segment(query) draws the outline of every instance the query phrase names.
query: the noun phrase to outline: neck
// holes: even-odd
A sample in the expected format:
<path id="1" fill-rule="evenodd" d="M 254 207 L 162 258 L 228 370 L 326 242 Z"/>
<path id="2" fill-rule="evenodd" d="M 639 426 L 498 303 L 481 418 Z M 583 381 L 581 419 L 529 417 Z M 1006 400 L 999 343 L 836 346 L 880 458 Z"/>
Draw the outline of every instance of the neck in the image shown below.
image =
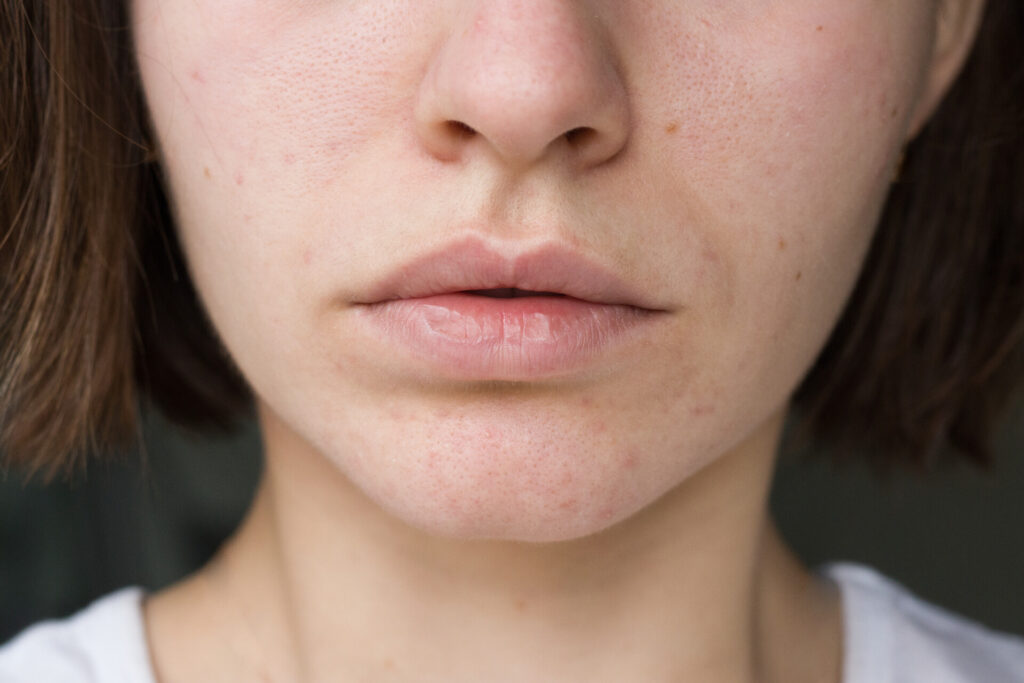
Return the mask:
<path id="1" fill-rule="evenodd" d="M 803 668 L 813 669 L 818 680 L 838 680 L 838 615 L 836 598 L 791 557 L 766 518 L 766 503 L 781 417 L 640 513 L 600 533 L 570 542 L 531 544 L 502 541 L 469 541 L 431 536 L 390 517 L 348 483 L 338 470 L 271 420 L 264 421 L 268 466 L 246 523 L 204 572 L 222 605 L 223 625 L 242 642 L 236 649 L 276 681 L 328 681 L 347 671 L 353 680 L 507 680 L 614 681 L 618 680 L 793 681 L 792 653 L 801 653 Z"/>

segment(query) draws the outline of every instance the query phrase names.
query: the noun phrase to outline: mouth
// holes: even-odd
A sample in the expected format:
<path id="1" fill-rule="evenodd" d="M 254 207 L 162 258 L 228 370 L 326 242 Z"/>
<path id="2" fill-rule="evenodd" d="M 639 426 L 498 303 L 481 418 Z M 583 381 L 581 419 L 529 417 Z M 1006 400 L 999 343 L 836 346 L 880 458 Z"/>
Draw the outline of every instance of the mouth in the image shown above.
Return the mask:
<path id="1" fill-rule="evenodd" d="M 492 298 L 505 299 L 509 299 L 533 297 L 564 297 L 565 295 L 553 292 L 541 292 L 517 289 L 518 288 L 496 288 L 498 289 L 478 290 L 468 290 L 461 293 Z"/>
<path id="2" fill-rule="evenodd" d="M 481 237 L 461 240 L 401 264 L 365 290 L 364 295 L 354 304 L 369 305 L 395 300 L 425 298 L 445 294 L 463 294 L 488 298 L 507 299 L 538 297 L 566 297 L 597 304 L 630 306 L 651 311 L 665 310 L 643 288 L 618 275 L 614 270 L 566 246 L 554 242 L 535 249 L 508 254 L 488 244 Z"/>
<path id="3" fill-rule="evenodd" d="M 610 363 L 626 357 L 626 349 L 643 337 L 643 330 L 664 312 L 644 292 L 610 270 L 564 247 L 550 246 L 508 258 L 479 240 L 468 240 L 427 255 L 397 268 L 367 293 L 366 300 L 355 307 L 365 329 L 378 345 L 408 359 L 420 371 L 455 379 L 528 381 L 576 373 L 604 360 Z"/>

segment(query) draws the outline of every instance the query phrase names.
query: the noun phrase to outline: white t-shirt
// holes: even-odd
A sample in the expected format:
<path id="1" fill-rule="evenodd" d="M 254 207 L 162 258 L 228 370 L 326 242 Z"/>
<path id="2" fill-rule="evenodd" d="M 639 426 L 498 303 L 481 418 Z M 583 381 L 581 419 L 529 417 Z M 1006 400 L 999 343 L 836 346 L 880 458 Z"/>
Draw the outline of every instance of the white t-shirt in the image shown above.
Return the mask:
<path id="1" fill-rule="evenodd" d="M 824 565 L 819 571 L 837 582 L 841 589 L 844 617 L 844 683 L 1024 683 L 1024 638 L 996 632 L 919 599 L 902 586 L 865 566 L 844 562 Z M 28 629 L 0 649 L 0 683 L 155 683 L 148 652 L 141 609 L 142 589 L 131 586 L 100 599 L 68 619 L 44 621 Z"/>

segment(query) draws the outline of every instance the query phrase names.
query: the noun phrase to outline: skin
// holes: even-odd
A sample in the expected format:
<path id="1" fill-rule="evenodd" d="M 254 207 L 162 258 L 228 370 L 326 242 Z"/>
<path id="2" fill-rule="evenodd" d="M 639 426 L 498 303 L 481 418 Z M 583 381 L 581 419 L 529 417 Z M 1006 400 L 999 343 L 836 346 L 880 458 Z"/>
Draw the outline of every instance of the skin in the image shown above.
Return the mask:
<path id="1" fill-rule="evenodd" d="M 249 517 L 213 562 L 194 576 L 148 600 L 144 612 L 159 680 L 429 680 L 839 681 L 842 638 L 838 597 L 791 556 L 764 511 L 781 428 L 792 394 L 825 343 L 857 278 L 901 148 L 923 125 L 963 63 L 983 4 L 980 0 L 795 0 L 786 3 L 741 1 L 385 0 L 344 2 L 133 0 L 133 24 L 141 75 L 190 272 L 216 329 L 257 396 L 267 467 Z M 532 382 L 465 382 L 441 377 L 404 353 L 385 351 L 357 325 L 354 303 L 399 263 L 468 234 L 508 247 L 566 243 L 608 266 L 667 311 L 641 340 L 568 375 Z"/>

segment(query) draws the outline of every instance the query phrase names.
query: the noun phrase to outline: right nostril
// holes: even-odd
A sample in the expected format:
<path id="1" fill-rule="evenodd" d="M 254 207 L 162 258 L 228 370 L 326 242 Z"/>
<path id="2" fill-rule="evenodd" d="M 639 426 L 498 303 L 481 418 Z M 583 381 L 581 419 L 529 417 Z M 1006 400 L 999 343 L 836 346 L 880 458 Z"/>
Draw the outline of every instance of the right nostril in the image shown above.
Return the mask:
<path id="1" fill-rule="evenodd" d="M 446 122 L 448 128 L 456 137 L 463 138 L 471 137 L 476 134 L 476 131 L 468 125 L 460 121 L 453 121 L 455 120 Z"/>

